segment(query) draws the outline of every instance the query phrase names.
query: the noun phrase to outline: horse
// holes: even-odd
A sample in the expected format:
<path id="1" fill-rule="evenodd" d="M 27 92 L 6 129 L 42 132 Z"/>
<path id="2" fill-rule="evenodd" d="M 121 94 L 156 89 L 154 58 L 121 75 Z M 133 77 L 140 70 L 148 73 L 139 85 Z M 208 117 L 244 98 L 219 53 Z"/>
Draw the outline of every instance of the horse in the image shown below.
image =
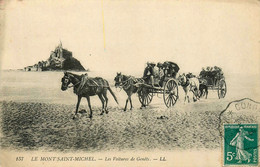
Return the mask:
<path id="1" fill-rule="evenodd" d="M 88 102 L 88 106 L 90 110 L 90 113 L 89 118 L 92 118 L 92 112 L 90 100 L 90 96 L 93 96 L 98 95 L 98 96 L 102 103 L 102 110 L 100 115 L 104 115 L 103 114 L 105 110 L 106 114 L 108 113 L 107 104 L 108 104 L 107 91 L 108 89 L 111 94 L 118 105 L 118 103 L 117 98 L 111 89 L 109 85 L 108 81 L 100 77 L 91 78 L 86 75 L 88 74 L 78 75 L 68 72 L 64 72 L 64 75 L 60 82 L 62 82 L 61 89 L 63 91 L 67 90 L 70 87 L 73 87 L 74 92 L 78 97 L 77 103 L 76 106 L 76 110 L 75 114 L 73 118 L 74 119 L 78 112 L 78 110 L 82 97 L 86 98 Z M 74 84 L 70 86 L 69 85 L 70 83 Z"/>
<path id="2" fill-rule="evenodd" d="M 199 92 L 200 90 L 199 98 L 202 98 L 200 97 L 205 96 L 205 99 L 207 99 L 208 93 L 208 86 L 206 84 L 200 83 L 199 86 Z"/>
<path id="3" fill-rule="evenodd" d="M 200 86 L 198 78 L 194 77 L 190 78 L 187 78 L 185 74 L 181 74 L 183 75 L 179 75 L 178 80 L 179 83 L 178 84 L 182 86 L 185 93 L 185 96 L 184 101 L 185 103 L 187 99 L 189 103 L 190 102 L 188 93 L 191 92 L 193 93 L 193 100 L 194 102 L 198 100 L 199 100 L 199 84 Z"/>
<path id="4" fill-rule="evenodd" d="M 202 78 L 199 78 L 199 84 L 200 82 L 199 89 L 200 93 L 199 96 L 200 98 L 205 96 L 205 100 L 206 98 L 207 100 L 208 92 L 207 80 Z"/>
<path id="5" fill-rule="evenodd" d="M 127 109 L 128 100 L 130 103 L 130 109 L 131 111 L 133 107 L 132 104 L 132 100 L 131 98 L 132 94 L 137 93 L 140 91 L 140 87 L 138 87 L 138 84 L 141 84 L 145 82 L 144 79 L 140 78 L 136 78 L 132 76 L 127 76 L 120 73 L 122 72 L 118 73 L 114 79 L 116 88 L 119 87 L 123 88 L 123 89 L 126 93 L 128 97 L 126 100 L 126 102 L 124 110 L 125 112 Z M 144 106 L 142 104 L 141 108 L 146 106 Z"/>

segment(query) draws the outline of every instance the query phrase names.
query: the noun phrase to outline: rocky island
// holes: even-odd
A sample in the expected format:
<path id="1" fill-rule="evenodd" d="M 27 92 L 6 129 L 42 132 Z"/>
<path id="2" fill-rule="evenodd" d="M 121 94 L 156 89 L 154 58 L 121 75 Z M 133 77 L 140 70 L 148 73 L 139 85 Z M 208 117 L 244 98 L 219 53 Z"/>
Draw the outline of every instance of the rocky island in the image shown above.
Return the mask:
<path id="1" fill-rule="evenodd" d="M 52 71 L 65 70 L 82 71 L 86 71 L 86 70 L 77 59 L 72 56 L 72 52 L 62 47 L 62 43 L 60 41 L 60 44 L 56 47 L 54 51 L 52 51 L 49 58 L 45 61 L 40 61 L 37 63 L 31 66 L 24 67 L 24 70 L 27 71 Z"/>

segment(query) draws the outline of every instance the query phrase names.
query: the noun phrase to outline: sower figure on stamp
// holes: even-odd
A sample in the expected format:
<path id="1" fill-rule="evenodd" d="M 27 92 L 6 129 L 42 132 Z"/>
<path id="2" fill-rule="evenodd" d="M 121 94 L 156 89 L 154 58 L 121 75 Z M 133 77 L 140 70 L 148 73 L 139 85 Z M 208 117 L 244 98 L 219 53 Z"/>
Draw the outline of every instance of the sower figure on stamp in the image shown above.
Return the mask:
<path id="1" fill-rule="evenodd" d="M 143 78 L 144 79 L 146 83 L 151 83 L 152 86 L 154 86 L 154 69 L 155 63 L 151 63 L 147 62 L 147 66 L 144 71 Z"/>
<path id="2" fill-rule="evenodd" d="M 238 160 L 238 163 L 242 163 L 242 161 L 248 161 L 248 163 L 249 163 L 252 156 L 253 155 L 245 150 L 244 149 L 244 139 L 248 139 L 247 140 L 252 142 L 253 141 L 255 140 L 253 139 L 251 139 L 245 135 L 248 135 L 248 132 L 243 129 L 243 127 L 241 127 L 240 126 L 239 131 L 234 138 L 230 141 L 230 145 L 235 146 L 236 146 L 236 155 L 235 159 Z"/>

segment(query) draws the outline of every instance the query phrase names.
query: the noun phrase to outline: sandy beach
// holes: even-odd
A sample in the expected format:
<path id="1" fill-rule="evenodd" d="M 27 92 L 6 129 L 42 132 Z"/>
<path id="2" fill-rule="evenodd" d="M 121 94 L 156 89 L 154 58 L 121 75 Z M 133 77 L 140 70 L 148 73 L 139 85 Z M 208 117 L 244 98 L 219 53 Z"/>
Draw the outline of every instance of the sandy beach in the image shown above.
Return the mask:
<path id="1" fill-rule="evenodd" d="M 236 78 L 226 78 L 228 90 L 226 98 L 222 99 L 218 99 L 217 92 L 209 91 L 209 99 L 201 99 L 199 102 L 186 104 L 183 103 L 183 90 L 179 86 L 180 97 L 175 106 L 169 109 L 165 107 L 163 100 L 162 95 L 156 95 L 150 105 L 144 109 L 139 109 L 140 105 L 137 95 L 133 95 L 133 101 L 134 109 L 124 112 L 123 108 L 127 94 L 114 88 L 113 75 L 107 77 L 114 92 L 119 100 L 119 105 L 116 104 L 111 95 L 109 95 L 109 113 L 101 116 L 100 113 L 101 103 L 97 97 L 90 98 L 93 108 L 93 119 L 88 119 L 88 112 L 87 101 L 83 99 L 79 110 L 86 109 L 87 113 L 80 113 L 75 121 L 72 118 L 75 111 L 76 95 L 70 90 L 64 92 L 60 89 L 63 72 L 3 72 L 1 78 L 1 99 L 0 103 L 1 109 L 1 141 L 3 148 L 11 148 L 25 150 L 40 150 L 61 151 L 66 152 L 74 150 L 78 150 L 92 152 L 100 151 L 145 150 L 151 150 L 155 149 L 164 150 L 176 150 L 180 149 L 184 150 L 196 148 L 201 149 L 215 149 L 220 147 L 220 138 L 218 129 L 219 117 L 220 112 L 224 110 L 228 103 L 233 100 L 253 96 L 259 97 L 257 93 L 252 87 L 253 82 L 242 80 L 244 84 L 235 84 L 240 80 Z M 95 76 L 95 73 L 90 73 L 90 76 Z M 260 87 L 253 87 L 258 91 Z"/>

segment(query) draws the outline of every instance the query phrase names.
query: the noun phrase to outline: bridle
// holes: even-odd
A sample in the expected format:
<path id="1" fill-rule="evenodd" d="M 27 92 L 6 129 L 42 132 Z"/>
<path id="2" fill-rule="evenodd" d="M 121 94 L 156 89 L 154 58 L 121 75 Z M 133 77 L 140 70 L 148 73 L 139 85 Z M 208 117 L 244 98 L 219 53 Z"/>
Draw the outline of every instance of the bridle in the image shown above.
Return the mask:
<path id="1" fill-rule="evenodd" d="M 118 87 L 119 87 L 121 92 L 122 88 L 127 89 L 131 86 L 131 82 L 128 86 L 127 85 L 131 79 L 132 79 L 134 78 L 130 76 L 127 80 L 123 81 L 121 81 L 122 78 L 120 78 L 119 84 Z M 127 87 L 125 87 L 126 85 Z"/>
<path id="2" fill-rule="evenodd" d="M 183 83 L 181 79 L 181 84 L 180 85 L 184 87 L 187 87 L 189 84 L 187 77 L 183 75 L 182 77 L 183 79 L 186 78 L 186 81 Z"/>
<path id="3" fill-rule="evenodd" d="M 67 89 L 74 87 L 82 82 L 80 81 L 75 84 L 70 85 L 72 86 L 67 85 Z M 70 83 L 72 83 L 69 77 L 68 78 L 67 76 L 62 79 L 66 79 L 70 81 Z M 63 85 L 63 82 L 62 83 Z"/>
<path id="4" fill-rule="evenodd" d="M 80 81 L 75 84 L 71 84 L 73 85 L 67 87 L 67 88 L 71 88 L 74 87 L 80 83 L 82 82 Z"/>

